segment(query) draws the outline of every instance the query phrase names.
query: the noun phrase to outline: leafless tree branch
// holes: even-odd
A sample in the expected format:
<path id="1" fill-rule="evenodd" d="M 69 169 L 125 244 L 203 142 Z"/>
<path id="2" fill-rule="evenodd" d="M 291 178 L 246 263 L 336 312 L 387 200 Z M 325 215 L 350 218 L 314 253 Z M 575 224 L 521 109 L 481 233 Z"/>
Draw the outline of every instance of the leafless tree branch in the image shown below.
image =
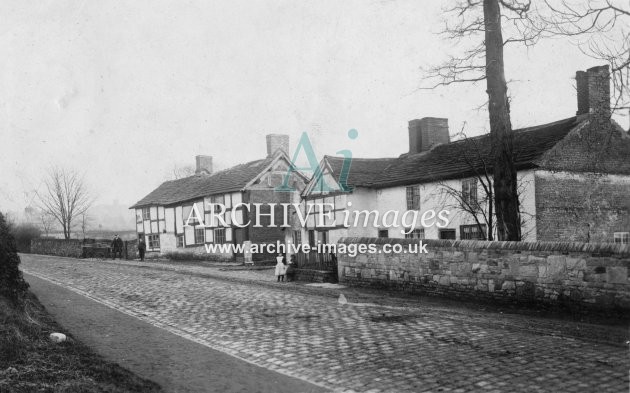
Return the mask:
<path id="1" fill-rule="evenodd" d="M 83 177 L 78 172 L 57 168 L 52 168 L 44 182 L 45 190 L 36 192 L 40 210 L 45 213 L 53 217 L 62 226 L 65 238 L 70 239 L 72 229 L 75 219 L 86 213 L 93 202 L 93 197 L 90 195 Z"/>

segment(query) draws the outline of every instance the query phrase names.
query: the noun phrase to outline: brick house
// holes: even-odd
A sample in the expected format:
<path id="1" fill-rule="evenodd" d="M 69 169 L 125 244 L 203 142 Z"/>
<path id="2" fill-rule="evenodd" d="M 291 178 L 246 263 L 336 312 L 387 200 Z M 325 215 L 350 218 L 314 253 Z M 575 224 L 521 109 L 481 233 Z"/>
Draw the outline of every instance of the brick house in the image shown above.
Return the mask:
<path id="1" fill-rule="evenodd" d="M 491 174 L 491 155 L 489 134 L 450 142 L 447 119 L 424 118 L 409 122 L 409 152 L 395 158 L 371 159 L 353 158 L 346 183 L 353 188 L 351 192 L 342 192 L 339 182 L 344 159 L 327 156 L 320 162 L 321 173 L 308 183 L 303 193 L 303 208 L 305 213 L 312 209 L 306 221 L 306 236 L 310 242 L 334 242 L 341 237 L 373 237 L 445 239 L 487 239 L 488 196 L 481 184 L 486 173 Z M 578 108 L 576 116 L 545 124 L 514 131 L 514 158 L 517 171 L 523 237 L 525 241 L 629 242 L 630 222 L 630 135 L 611 119 L 609 67 L 603 66 L 577 72 Z M 431 210 L 438 212 L 443 209 L 449 210 L 449 223 L 445 227 L 416 225 L 412 228 L 398 216 L 388 221 L 393 227 L 385 225 L 350 225 L 342 220 L 344 214 L 375 210 L 381 213 L 391 210 L 401 213 L 416 209 L 421 216 Z M 317 203 L 330 202 L 333 219 L 318 222 Z M 320 189 L 322 178 L 329 187 L 325 192 Z M 468 209 L 474 201 L 475 209 Z M 400 230 L 412 231 L 405 235 Z"/>
<path id="2" fill-rule="evenodd" d="M 144 236 L 147 246 L 147 252 L 155 254 L 178 253 L 208 255 L 205 244 L 243 244 L 246 240 L 255 243 L 273 243 L 293 237 L 291 228 L 282 228 L 284 214 L 280 205 L 273 206 L 274 223 L 270 218 L 270 203 L 299 203 L 299 193 L 275 192 L 275 188 L 281 185 L 289 168 L 293 165 L 287 155 L 290 140 L 287 135 L 269 134 L 267 138 L 267 157 L 238 165 L 214 173 L 212 167 L 212 156 L 196 156 L 196 175 L 170 181 L 166 181 L 131 207 L 136 213 L 136 230 L 139 238 Z M 210 203 L 224 204 L 226 226 L 216 219 L 210 222 Z M 291 171 L 290 184 L 297 190 L 302 190 L 308 179 L 296 171 Z M 227 253 L 216 253 L 211 257 L 229 260 L 242 260 L 243 254 Z M 190 218 L 194 205 L 205 218 L 203 223 L 192 219 L 186 227 L 185 222 Z M 252 219 L 257 213 L 256 209 L 260 209 L 261 218 L 260 227 L 255 227 Z M 254 260 L 267 259 L 272 255 L 253 254 Z"/>

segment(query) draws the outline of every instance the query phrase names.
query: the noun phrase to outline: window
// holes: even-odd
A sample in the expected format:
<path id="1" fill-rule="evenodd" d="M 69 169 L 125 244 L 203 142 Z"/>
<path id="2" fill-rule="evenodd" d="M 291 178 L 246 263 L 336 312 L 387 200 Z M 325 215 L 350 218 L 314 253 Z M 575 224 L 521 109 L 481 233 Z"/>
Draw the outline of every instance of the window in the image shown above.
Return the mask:
<path id="1" fill-rule="evenodd" d="M 214 212 L 217 213 L 221 211 L 222 209 L 222 205 L 226 204 L 225 203 L 225 200 L 224 195 L 216 195 L 210 197 L 210 203 L 215 204 L 214 207 Z"/>
<path id="2" fill-rule="evenodd" d="M 302 235 L 300 230 L 295 230 L 293 233 L 293 241 L 295 245 L 299 245 L 302 244 Z"/>
<path id="3" fill-rule="evenodd" d="M 614 235 L 614 243 L 619 244 L 630 244 L 630 232 L 615 232 Z"/>
<path id="4" fill-rule="evenodd" d="M 143 213 L 144 209 L 137 209 L 136 212 L 136 222 L 138 223 L 142 223 L 143 219 Z"/>
<path id="5" fill-rule="evenodd" d="M 152 235 L 148 235 L 148 245 L 150 249 L 158 249 L 160 248 L 160 244 L 159 235 L 157 234 L 150 234 Z"/>
<path id="6" fill-rule="evenodd" d="M 205 243 L 205 229 L 202 227 L 198 228 L 195 228 L 194 235 L 195 240 L 195 244 L 201 244 Z"/>
<path id="7" fill-rule="evenodd" d="M 326 231 L 319 231 L 318 233 L 317 231 L 318 237 L 318 242 L 322 244 L 327 244 L 328 242 L 328 232 Z"/>
<path id="8" fill-rule="evenodd" d="M 420 186 L 411 186 L 406 188 L 406 194 L 407 210 L 420 210 Z"/>
<path id="9" fill-rule="evenodd" d="M 189 206 L 185 206 L 183 209 L 183 220 L 184 224 L 192 225 L 196 225 L 199 224 L 198 215 L 194 212 L 193 208 L 194 204 Z M 203 211 L 199 211 L 200 214 L 203 214 Z"/>
<path id="10" fill-rule="evenodd" d="M 439 239 L 450 240 L 455 240 L 456 238 L 456 230 L 454 229 L 441 229 L 439 232 Z"/>
<path id="11" fill-rule="evenodd" d="M 386 229 L 382 230 L 378 230 L 378 237 L 381 238 L 388 238 L 389 236 L 389 231 Z"/>
<path id="12" fill-rule="evenodd" d="M 418 229 L 414 229 L 409 233 L 405 234 L 405 238 L 410 239 L 425 239 L 424 228 L 420 228 Z"/>
<path id="13" fill-rule="evenodd" d="M 316 246 L 315 237 L 315 232 L 314 230 L 310 230 L 308 231 L 309 241 L 309 245 L 312 247 Z"/>
<path id="14" fill-rule="evenodd" d="M 176 242 L 176 246 L 180 248 L 183 247 L 184 247 L 184 235 L 177 235 Z"/>
<path id="15" fill-rule="evenodd" d="M 463 240 L 486 240 L 486 225 L 484 224 L 480 226 L 475 224 L 476 225 L 464 225 L 460 226 L 460 238 Z"/>
<path id="16" fill-rule="evenodd" d="M 144 220 L 150 220 L 150 208 L 147 207 L 142 209 L 142 215 Z"/>
<path id="17" fill-rule="evenodd" d="M 225 228 L 217 228 L 215 229 L 214 230 L 214 242 L 217 244 L 225 244 L 226 242 Z"/>
<path id="18" fill-rule="evenodd" d="M 462 200 L 465 205 L 470 205 L 471 207 L 475 207 L 478 201 L 477 196 L 477 179 L 475 178 L 468 179 L 462 180 Z"/>

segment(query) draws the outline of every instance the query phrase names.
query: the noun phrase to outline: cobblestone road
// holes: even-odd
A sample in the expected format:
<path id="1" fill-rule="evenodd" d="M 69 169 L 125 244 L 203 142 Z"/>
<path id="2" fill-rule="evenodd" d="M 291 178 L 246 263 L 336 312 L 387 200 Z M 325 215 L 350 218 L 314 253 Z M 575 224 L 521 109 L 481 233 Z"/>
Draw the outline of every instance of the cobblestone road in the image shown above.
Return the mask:
<path id="1" fill-rule="evenodd" d="M 21 260 L 24 271 L 80 292 L 147 321 L 256 364 L 340 391 L 373 392 L 457 392 L 480 391 L 509 392 L 624 392 L 629 390 L 627 348 L 561 336 L 551 331 L 530 331 L 492 313 L 470 316 L 460 313 L 449 313 L 448 308 L 396 308 L 374 305 L 341 304 L 331 297 L 301 294 L 291 291 L 124 264 L 24 255 Z"/>

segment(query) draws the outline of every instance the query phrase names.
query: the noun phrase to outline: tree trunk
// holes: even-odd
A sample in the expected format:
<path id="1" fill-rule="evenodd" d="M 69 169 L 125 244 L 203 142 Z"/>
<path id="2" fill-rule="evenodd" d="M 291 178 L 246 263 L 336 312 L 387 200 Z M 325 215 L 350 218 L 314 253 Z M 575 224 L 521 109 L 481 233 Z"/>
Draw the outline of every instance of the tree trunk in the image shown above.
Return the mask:
<path id="1" fill-rule="evenodd" d="M 487 239 L 488 241 L 492 241 L 494 240 L 494 236 L 493 231 L 494 231 L 493 220 L 493 213 L 494 215 L 493 207 L 494 203 L 493 202 L 493 194 L 494 193 L 490 192 L 488 203 L 488 230 Z"/>
<path id="2" fill-rule="evenodd" d="M 493 157 L 494 196 L 495 200 L 497 236 L 499 240 L 521 241 L 521 234 L 518 197 L 517 190 L 517 177 L 513 159 L 513 135 L 509 111 L 509 104 L 507 96 L 507 88 L 504 71 L 503 50 L 503 41 L 501 29 L 501 12 L 498 0 L 483 0 L 485 31 L 487 92 L 489 97 L 488 110 L 489 108 L 490 129 Z"/>
<path id="3" fill-rule="evenodd" d="M 66 240 L 69 240 L 71 235 L 70 228 L 70 223 L 71 222 L 67 221 L 66 222 L 64 225 L 64 236 Z"/>

